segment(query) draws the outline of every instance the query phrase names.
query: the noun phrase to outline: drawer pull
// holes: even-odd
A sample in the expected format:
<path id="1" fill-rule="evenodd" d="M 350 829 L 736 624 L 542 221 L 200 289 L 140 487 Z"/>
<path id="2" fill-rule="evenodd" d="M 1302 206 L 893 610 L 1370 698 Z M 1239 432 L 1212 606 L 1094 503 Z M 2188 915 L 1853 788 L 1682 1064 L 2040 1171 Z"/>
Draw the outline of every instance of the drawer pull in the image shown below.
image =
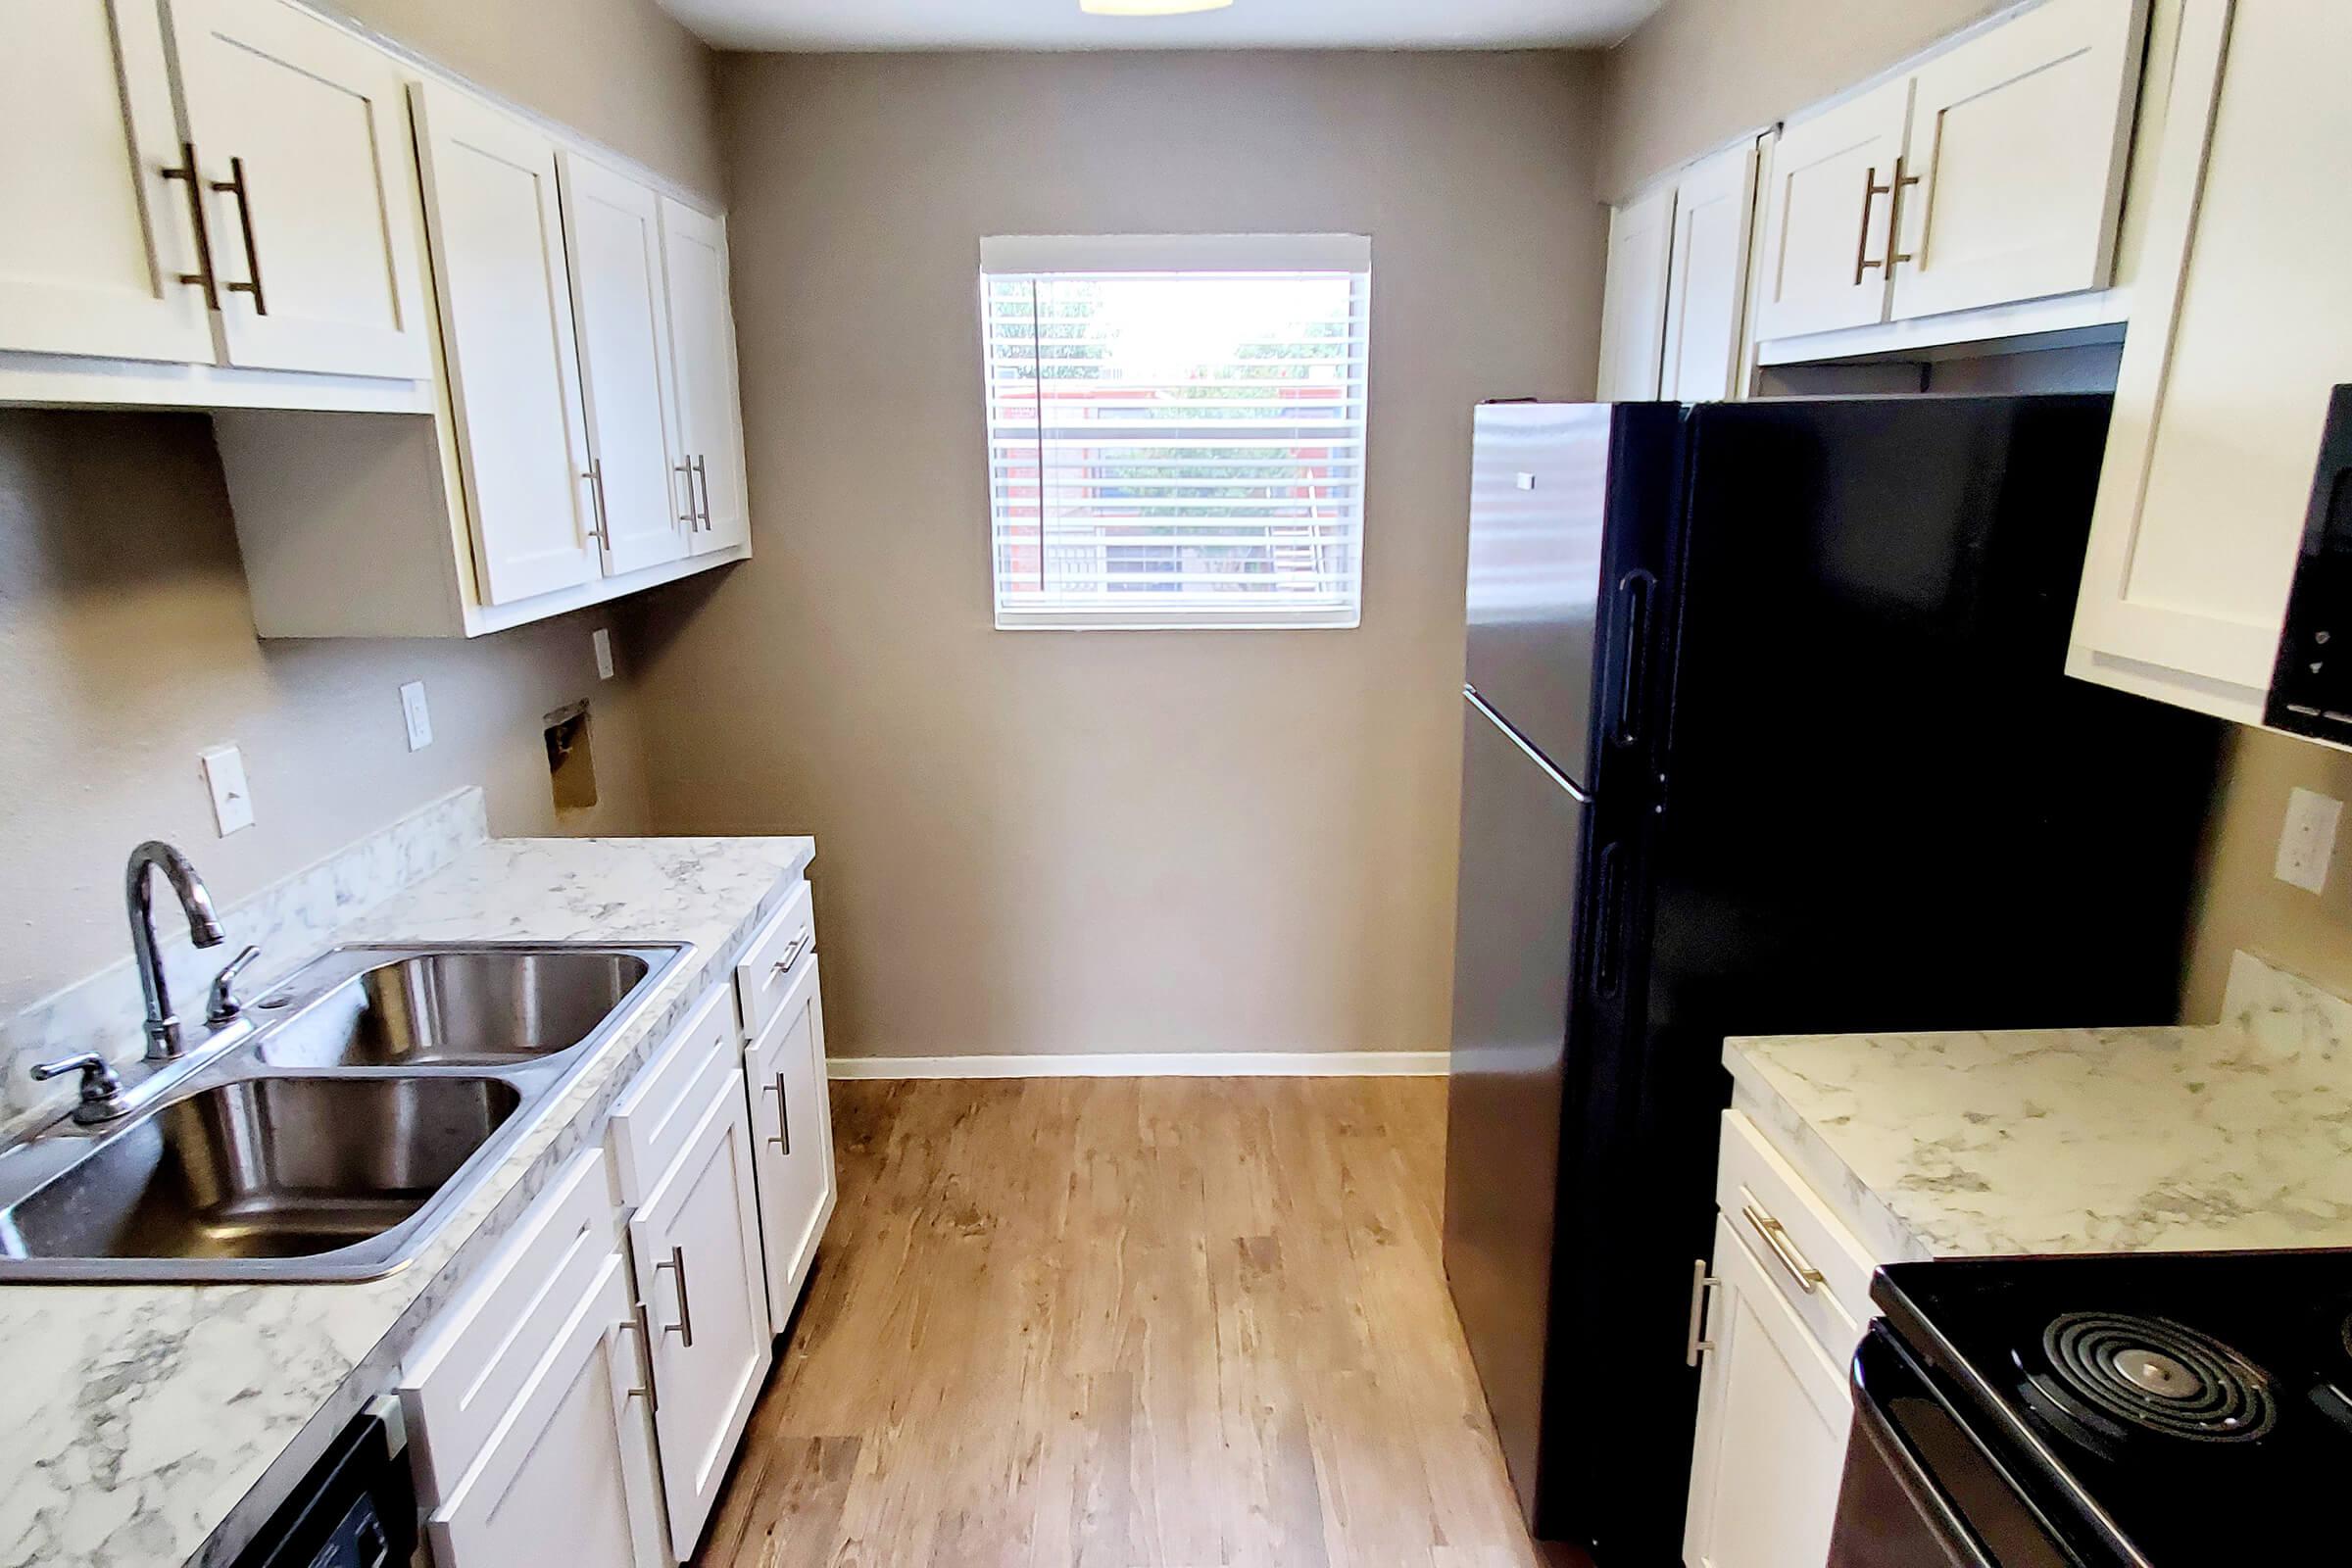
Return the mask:
<path id="1" fill-rule="evenodd" d="M 791 1143 L 789 1119 L 789 1102 L 785 1092 L 783 1072 L 778 1071 L 771 1083 L 762 1086 L 764 1092 L 772 1094 L 776 1097 L 778 1120 L 780 1135 L 770 1135 L 767 1141 L 779 1145 L 783 1155 L 789 1157 L 791 1153 Z"/>
<path id="2" fill-rule="evenodd" d="M 805 932 L 795 938 L 782 956 L 773 963 L 772 970 L 773 975 L 780 976 L 789 971 L 803 955 L 808 944 L 808 934 Z"/>
<path id="3" fill-rule="evenodd" d="M 632 1387 L 628 1392 L 628 1398 L 645 1397 L 651 1410 L 659 1410 L 659 1401 L 654 1370 L 654 1341 L 650 1330 L 648 1310 L 643 1301 L 633 1302 L 632 1317 L 621 1324 L 622 1328 L 634 1331 L 638 1337 L 642 1350 L 646 1381 L 644 1387 Z"/>
<path id="4" fill-rule="evenodd" d="M 1707 1272 L 1707 1259 L 1701 1258 L 1693 1260 L 1691 1294 L 1688 1330 L 1686 1363 L 1688 1367 L 1698 1368 L 1704 1353 L 1716 1348 L 1713 1342 L 1702 1338 L 1707 1295 L 1722 1282 Z"/>
<path id="5" fill-rule="evenodd" d="M 682 1348 L 691 1348 L 694 1343 L 685 1260 L 682 1246 L 672 1246 L 670 1259 L 656 1263 L 656 1275 L 664 1269 L 673 1271 L 680 1320 L 675 1324 L 665 1326 L 662 1332 L 679 1334 Z"/>
<path id="6" fill-rule="evenodd" d="M 1813 1294 L 1825 1281 L 1825 1276 L 1810 1264 L 1789 1239 L 1783 1223 L 1751 1203 L 1743 1203 L 1741 1215 L 1766 1244 L 1805 1294 Z"/>

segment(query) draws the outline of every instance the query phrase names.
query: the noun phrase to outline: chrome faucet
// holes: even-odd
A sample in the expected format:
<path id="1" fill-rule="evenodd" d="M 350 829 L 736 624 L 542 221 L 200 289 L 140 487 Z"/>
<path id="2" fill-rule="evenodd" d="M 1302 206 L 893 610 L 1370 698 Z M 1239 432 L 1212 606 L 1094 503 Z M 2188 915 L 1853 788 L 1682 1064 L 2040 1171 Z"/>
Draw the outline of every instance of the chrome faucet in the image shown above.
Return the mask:
<path id="1" fill-rule="evenodd" d="M 191 862 L 176 848 L 159 841 L 147 841 L 132 851 L 125 872 L 125 893 L 135 959 L 146 1004 L 147 1060 L 166 1061 L 180 1055 L 179 1022 L 172 1006 L 155 937 L 150 872 L 161 869 L 177 896 L 196 948 L 212 948 L 225 940 L 208 892 Z"/>

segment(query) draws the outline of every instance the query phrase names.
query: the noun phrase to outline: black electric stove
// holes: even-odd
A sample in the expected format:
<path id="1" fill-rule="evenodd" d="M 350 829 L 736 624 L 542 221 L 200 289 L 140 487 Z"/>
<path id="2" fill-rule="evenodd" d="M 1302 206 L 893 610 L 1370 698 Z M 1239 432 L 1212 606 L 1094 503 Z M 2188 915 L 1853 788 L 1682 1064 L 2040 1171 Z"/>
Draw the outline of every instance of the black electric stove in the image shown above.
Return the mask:
<path id="1" fill-rule="evenodd" d="M 2209 1568 L 2212 1564 L 2352 1561 L 2342 1499 L 2352 1481 L 2352 1250 L 2032 1258 L 1896 1265 L 1881 1271 L 1871 1293 L 1886 1314 L 1866 1339 L 1855 1362 L 1856 1411 L 1831 1568 L 1907 1568 L 1934 1563 L 1975 1568 Z"/>

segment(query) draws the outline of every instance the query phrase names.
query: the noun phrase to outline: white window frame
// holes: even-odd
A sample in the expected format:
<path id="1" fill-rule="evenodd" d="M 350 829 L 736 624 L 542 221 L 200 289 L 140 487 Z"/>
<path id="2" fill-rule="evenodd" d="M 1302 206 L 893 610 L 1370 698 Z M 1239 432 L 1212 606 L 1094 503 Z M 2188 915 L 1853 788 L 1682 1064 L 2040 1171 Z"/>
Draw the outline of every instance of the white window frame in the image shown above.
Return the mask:
<path id="1" fill-rule="evenodd" d="M 991 598 L 999 630 L 1354 629 L 1361 623 L 1370 391 L 1369 318 L 1371 247 L 1369 236 L 1347 234 L 1194 234 L 1186 235 L 1054 235 L 994 236 L 981 239 L 979 291 L 989 518 L 987 538 Z M 1001 407 L 991 315 L 990 280 L 1007 275 L 1251 274 L 1345 273 L 1352 283 L 1348 362 L 1342 385 L 1351 386 L 1349 429 L 1355 452 L 1352 514 L 1346 518 L 1347 565 L 1342 590 L 1307 608 L 1256 601 L 1225 610 L 1201 605 L 1154 609 L 1145 594 L 1096 608 L 1033 608 L 1007 602 L 1004 581 L 1007 486 L 1000 481 Z M 1088 548 L 1081 543 L 1060 544 L 1039 539 L 1041 553 Z"/>

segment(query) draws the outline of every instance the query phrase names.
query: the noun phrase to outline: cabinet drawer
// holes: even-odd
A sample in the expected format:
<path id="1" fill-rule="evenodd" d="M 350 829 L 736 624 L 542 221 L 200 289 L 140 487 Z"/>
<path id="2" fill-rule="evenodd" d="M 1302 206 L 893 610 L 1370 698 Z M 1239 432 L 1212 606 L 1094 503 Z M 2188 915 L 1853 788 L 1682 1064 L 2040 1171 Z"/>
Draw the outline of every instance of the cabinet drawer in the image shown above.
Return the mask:
<path id="1" fill-rule="evenodd" d="M 415 1444 L 420 1501 L 430 1509 L 445 1500 L 508 1413 L 616 1246 L 617 1232 L 606 1158 L 600 1151 L 589 1151 L 564 1167 L 475 1281 L 439 1316 L 404 1368 L 399 1391 Z"/>
<path id="2" fill-rule="evenodd" d="M 778 1013 L 815 947 L 810 885 L 805 880 L 799 883 L 776 915 L 750 944 L 736 969 L 736 982 L 744 1040 L 755 1041 Z"/>
<path id="3" fill-rule="evenodd" d="M 1742 1112 L 1724 1112 L 1717 1191 L 1717 1205 L 1725 1220 L 1765 1263 L 1768 1276 L 1839 1365 L 1852 1353 L 1861 1326 L 1876 1314 L 1867 1293 L 1878 1262 Z"/>
<path id="4" fill-rule="evenodd" d="M 736 1059 L 735 1022 L 724 988 L 715 986 L 615 1103 L 607 1137 L 616 1164 L 620 1196 L 624 1204 L 642 1203 L 692 1134 L 711 1095 L 710 1083 L 733 1072 Z"/>

